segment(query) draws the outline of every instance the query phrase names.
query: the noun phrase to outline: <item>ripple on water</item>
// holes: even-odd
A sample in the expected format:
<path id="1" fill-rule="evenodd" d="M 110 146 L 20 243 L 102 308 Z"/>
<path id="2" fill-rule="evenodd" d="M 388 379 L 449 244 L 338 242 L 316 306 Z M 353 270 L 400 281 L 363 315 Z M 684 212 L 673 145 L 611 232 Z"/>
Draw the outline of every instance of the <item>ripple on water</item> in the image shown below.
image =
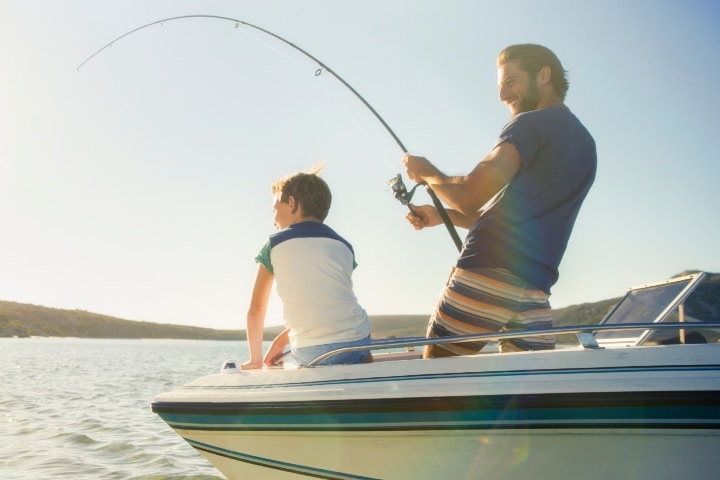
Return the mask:
<path id="1" fill-rule="evenodd" d="M 224 358 L 248 358 L 245 342 L 218 342 L 53 339 L 28 339 L 0 339 L 0 375 L 3 385 L 0 395 L 0 468 L 2 480 L 32 480 L 48 478 L 144 480 L 218 480 L 224 477 L 150 410 L 150 402 L 156 394 L 169 390 L 200 376 L 217 372 Z"/>

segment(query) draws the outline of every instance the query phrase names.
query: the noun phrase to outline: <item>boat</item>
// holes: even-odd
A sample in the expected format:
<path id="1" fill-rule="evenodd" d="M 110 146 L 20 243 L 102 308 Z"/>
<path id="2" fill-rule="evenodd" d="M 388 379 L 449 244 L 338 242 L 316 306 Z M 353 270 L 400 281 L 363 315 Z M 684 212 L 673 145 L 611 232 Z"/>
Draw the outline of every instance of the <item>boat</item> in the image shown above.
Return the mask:
<path id="1" fill-rule="evenodd" d="M 229 479 L 296 478 L 355 479 L 469 479 L 566 478 L 597 479 L 718 478 L 718 468 L 713 459 L 720 450 L 720 344 L 716 338 L 720 322 L 704 320 L 702 324 L 683 315 L 683 302 L 704 278 L 698 273 L 631 288 L 599 324 L 561 327 L 546 330 L 435 339 L 416 338 L 374 340 L 372 364 L 317 366 L 326 354 L 305 367 L 241 371 L 235 361 L 225 361 L 219 373 L 205 376 L 154 398 L 151 409 Z M 548 333 L 577 335 L 577 344 L 553 350 L 512 353 L 484 353 L 461 357 L 421 359 L 419 346 L 446 341 L 490 341 Z M 684 342 L 690 329 L 703 334 L 704 343 Z"/>

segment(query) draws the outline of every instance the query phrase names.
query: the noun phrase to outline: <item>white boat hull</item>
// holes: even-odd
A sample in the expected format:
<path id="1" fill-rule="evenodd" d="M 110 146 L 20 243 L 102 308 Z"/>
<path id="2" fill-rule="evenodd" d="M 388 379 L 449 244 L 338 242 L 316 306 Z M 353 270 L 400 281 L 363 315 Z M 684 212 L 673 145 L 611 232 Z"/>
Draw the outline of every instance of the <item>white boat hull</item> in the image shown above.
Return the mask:
<path id="1" fill-rule="evenodd" d="M 719 443 L 717 430 L 681 430 L 673 429 L 648 431 L 644 429 L 519 429 L 507 431 L 487 430 L 468 431 L 360 432 L 349 435 L 341 433 L 301 433 L 289 436 L 284 432 L 255 433 L 251 438 L 239 438 L 231 433 L 213 434 L 176 430 L 230 479 L 332 478 L 423 479 L 437 478 L 484 479 L 549 478 L 580 478 L 586 480 L 617 478 L 653 479 L 715 478 L 718 469 L 712 460 L 717 453 Z"/>
<path id="2" fill-rule="evenodd" d="M 475 478 L 491 479 L 542 478 L 685 478 L 689 475 L 707 479 L 716 474 L 713 458 L 720 449 L 720 344 L 493 354 L 430 360 L 411 360 L 293 370 L 276 369 L 204 377 L 154 399 L 153 410 L 230 479 L 287 478 L 398 479 Z"/>

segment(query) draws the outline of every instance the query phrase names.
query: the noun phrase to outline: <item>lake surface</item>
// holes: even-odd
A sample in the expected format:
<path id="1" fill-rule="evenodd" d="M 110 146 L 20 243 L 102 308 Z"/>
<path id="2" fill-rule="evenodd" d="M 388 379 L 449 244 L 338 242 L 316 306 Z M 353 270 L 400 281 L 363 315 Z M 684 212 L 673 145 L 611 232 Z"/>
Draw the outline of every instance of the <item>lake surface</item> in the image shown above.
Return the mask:
<path id="1" fill-rule="evenodd" d="M 151 411 L 150 404 L 155 394 L 170 390 L 200 376 L 219 372 L 225 359 L 247 360 L 248 356 L 246 342 L 234 341 L 136 340 L 114 340 L 39 338 L 11 339 L 0 339 L 0 478 L 5 480 L 70 479 L 154 479 L 224 479 L 220 473 Z"/>

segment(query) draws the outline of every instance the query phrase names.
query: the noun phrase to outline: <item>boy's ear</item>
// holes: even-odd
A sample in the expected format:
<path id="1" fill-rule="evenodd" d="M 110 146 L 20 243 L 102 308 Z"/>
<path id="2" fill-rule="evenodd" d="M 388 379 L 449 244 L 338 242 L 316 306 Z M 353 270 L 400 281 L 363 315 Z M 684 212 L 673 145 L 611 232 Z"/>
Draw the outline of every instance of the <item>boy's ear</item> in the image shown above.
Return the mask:
<path id="1" fill-rule="evenodd" d="M 295 197 L 291 195 L 291 196 L 288 197 L 288 203 L 291 209 L 291 213 L 294 214 L 296 213 L 299 207 L 299 202 L 296 201 Z"/>

